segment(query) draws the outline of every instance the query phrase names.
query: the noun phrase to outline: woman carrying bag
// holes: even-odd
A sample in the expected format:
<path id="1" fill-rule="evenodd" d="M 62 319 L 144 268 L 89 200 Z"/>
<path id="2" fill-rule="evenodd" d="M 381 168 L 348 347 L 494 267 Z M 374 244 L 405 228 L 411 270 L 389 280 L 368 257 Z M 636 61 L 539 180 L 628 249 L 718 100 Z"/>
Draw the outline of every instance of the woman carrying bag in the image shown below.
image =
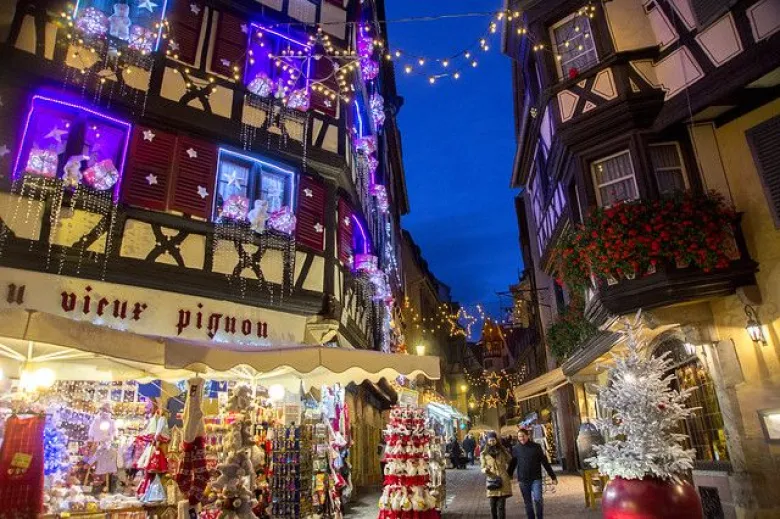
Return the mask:
<path id="1" fill-rule="evenodd" d="M 487 437 L 487 442 L 481 454 L 481 467 L 486 476 L 486 493 L 490 503 L 492 519 L 506 519 L 506 499 L 512 495 L 511 482 L 511 474 L 513 470 L 514 460 L 509 453 L 499 442 L 495 432 L 488 432 Z"/>

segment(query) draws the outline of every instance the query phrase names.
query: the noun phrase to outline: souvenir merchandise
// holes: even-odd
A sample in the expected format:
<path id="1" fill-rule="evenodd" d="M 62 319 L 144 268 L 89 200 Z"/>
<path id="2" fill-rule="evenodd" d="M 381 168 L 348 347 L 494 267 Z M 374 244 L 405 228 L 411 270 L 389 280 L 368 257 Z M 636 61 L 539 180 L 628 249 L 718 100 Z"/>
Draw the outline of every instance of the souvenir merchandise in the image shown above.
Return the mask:
<path id="1" fill-rule="evenodd" d="M 201 502 L 209 479 L 209 474 L 206 466 L 205 447 L 205 427 L 202 408 L 203 388 L 206 381 L 198 376 L 187 381 L 188 387 L 184 413 L 184 423 L 182 439 L 182 457 L 175 478 L 180 489 L 189 502 L 190 507 L 195 507 Z"/>
<path id="2" fill-rule="evenodd" d="M 379 519 L 394 519 L 408 516 L 408 512 L 413 512 L 415 517 L 435 519 L 441 516 L 441 502 L 438 498 L 440 489 L 432 485 L 431 466 L 431 449 L 433 434 L 427 427 L 427 416 L 423 409 L 411 406 L 398 406 L 390 410 L 390 421 L 384 432 L 386 446 L 383 493 L 379 501 Z"/>

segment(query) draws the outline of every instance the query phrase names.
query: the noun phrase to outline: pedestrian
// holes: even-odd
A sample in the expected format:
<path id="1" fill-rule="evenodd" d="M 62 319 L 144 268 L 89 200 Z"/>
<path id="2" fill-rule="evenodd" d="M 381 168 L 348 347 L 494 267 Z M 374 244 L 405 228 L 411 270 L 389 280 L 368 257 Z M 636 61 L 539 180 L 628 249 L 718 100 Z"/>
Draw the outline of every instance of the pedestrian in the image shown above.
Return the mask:
<path id="1" fill-rule="evenodd" d="M 540 445 L 531 440 L 530 432 L 526 428 L 521 428 L 518 433 L 518 439 L 519 443 L 514 446 L 512 452 L 513 464 L 512 469 L 516 467 L 518 480 L 526 510 L 527 519 L 543 519 L 542 474 L 542 466 L 546 470 L 555 485 L 559 482 L 547 458 Z"/>
<path id="2" fill-rule="evenodd" d="M 453 436 L 450 442 L 449 447 L 449 454 L 451 463 L 454 469 L 458 469 L 465 468 L 463 457 L 463 451 L 460 444 L 457 439 L 457 438 Z"/>
<path id="3" fill-rule="evenodd" d="M 487 436 L 486 444 L 481 454 L 481 468 L 486 477 L 486 493 L 490 502 L 491 514 L 491 519 L 506 519 L 506 499 L 512 495 L 511 482 L 511 475 L 513 468 L 513 460 L 510 454 L 498 440 L 496 433 L 490 432 Z"/>
<path id="4" fill-rule="evenodd" d="M 463 448 L 471 466 L 475 461 L 475 451 L 477 444 L 470 432 L 468 433 L 462 443 Z"/>

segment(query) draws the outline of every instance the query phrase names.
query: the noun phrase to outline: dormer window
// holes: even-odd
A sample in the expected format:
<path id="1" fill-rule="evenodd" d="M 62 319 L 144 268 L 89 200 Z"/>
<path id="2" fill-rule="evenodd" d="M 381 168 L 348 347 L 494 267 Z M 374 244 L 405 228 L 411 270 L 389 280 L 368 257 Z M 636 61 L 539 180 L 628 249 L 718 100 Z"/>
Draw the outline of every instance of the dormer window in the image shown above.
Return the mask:
<path id="1" fill-rule="evenodd" d="M 575 78 L 580 74 L 598 63 L 598 57 L 590 25 L 590 17 L 586 14 L 574 13 L 555 24 L 549 29 L 554 52 L 556 56 L 556 65 L 559 77 L 563 80 Z"/>

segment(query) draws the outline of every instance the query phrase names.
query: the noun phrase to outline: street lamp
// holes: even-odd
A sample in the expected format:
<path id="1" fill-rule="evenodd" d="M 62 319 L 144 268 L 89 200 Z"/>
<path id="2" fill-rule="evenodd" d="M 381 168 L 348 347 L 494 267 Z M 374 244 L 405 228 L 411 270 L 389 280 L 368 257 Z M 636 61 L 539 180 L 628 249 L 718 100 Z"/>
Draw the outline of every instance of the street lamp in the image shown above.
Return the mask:
<path id="1" fill-rule="evenodd" d="M 416 346 L 416 352 L 418 356 L 425 356 L 426 350 L 426 346 L 422 344 L 420 344 Z"/>
<path id="2" fill-rule="evenodd" d="M 763 346 L 768 344 L 763 333 L 762 326 L 756 311 L 751 305 L 745 305 L 744 311 L 747 317 L 746 330 L 748 334 L 754 343 L 761 342 Z"/>

